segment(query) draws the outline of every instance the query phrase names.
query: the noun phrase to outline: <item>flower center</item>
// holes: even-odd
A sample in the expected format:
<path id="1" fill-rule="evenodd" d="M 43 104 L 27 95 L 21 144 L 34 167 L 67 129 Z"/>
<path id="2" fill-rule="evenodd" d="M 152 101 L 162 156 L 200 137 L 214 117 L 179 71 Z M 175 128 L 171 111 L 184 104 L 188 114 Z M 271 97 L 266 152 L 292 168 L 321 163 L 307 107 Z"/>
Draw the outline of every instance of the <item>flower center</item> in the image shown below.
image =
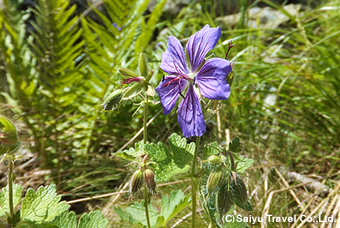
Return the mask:
<path id="1" fill-rule="evenodd" d="M 187 74 L 188 77 L 193 80 L 195 78 L 196 74 L 197 73 L 189 72 L 191 73 Z"/>

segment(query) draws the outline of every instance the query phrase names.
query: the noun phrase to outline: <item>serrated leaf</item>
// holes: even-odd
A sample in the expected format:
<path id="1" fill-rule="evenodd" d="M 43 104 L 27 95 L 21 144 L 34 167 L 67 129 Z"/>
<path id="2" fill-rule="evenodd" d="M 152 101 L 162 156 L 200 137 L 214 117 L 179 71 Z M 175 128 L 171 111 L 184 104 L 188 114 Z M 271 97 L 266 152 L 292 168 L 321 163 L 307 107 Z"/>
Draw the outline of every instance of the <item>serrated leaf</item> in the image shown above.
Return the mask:
<path id="1" fill-rule="evenodd" d="M 60 215 L 56 217 L 52 223 L 56 225 L 61 228 L 77 228 L 77 217 L 75 213 L 73 211 L 69 213 L 67 210 Z"/>
<path id="2" fill-rule="evenodd" d="M 85 213 L 80 219 L 78 228 L 106 228 L 108 223 L 108 221 L 100 211 L 96 210 L 97 211 L 90 212 L 89 214 Z"/>
<path id="3" fill-rule="evenodd" d="M 191 200 L 189 196 L 185 196 L 183 192 L 180 190 L 175 190 L 177 191 L 172 191 L 170 195 L 170 198 L 166 195 L 162 197 L 161 206 L 161 212 L 160 216 L 157 221 L 157 226 L 165 226 L 166 223 L 177 214 L 191 203 Z"/>
<path id="4" fill-rule="evenodd" d="M 232 139 L 230 143 L 229 144 L 229 150 L 235 153 L 238 152 L 240 152 L 241 151 L 239 138 L 237 137 L 233 139 Z"/>
<path id="5" fill-rule="evenodd" d="M 113 208 L 116 212 L 123 220 L 128 221 L 132 224 L 138 224 L 142 225 L 146 227 L 147 225 L 145 214 L 144 200 L 143 199 L 140 203 L 136 202 L 132 205 L 124 210 L 118 207 Z M 157 222 L 157 219 L 159 215 L 155 208 L 150 204 L 148 206 L 150 222 L 151 227 L 155 227 Z"/>
<path id="6" fill-rule="evenodd" d="M 3 188 L 2 189 L 0 193 L 0 217 L 5 216 L 6 216 L 6 213 L 10 214 L 9 207 L 9 199 L 8 190 L 8 186 L 7 186 Z M 19 204 L 21 200 L 22 186 L 17 184 L 14 184 L 13 187 L 13 206 L 14 208 Z"/>
<path id="7" fill-rule="evenodd" d="M 252 159 L 245 158 L 241 155 L 235 156 L 234 154 L 235 164 L 237 168 L 236 169 L 237 173 L 242 173 L 247 169 L 253 164 L 254 160 Z"/>
<path id="8" fill-rule="evenodd" d="M 189 162 L 192 160 L 195 149 L 195 143 L 187 144 L 186 139 L 174 133 L 169 137 L 168 141 L 169 145 L 169 150 L 163 143 L 153 144 L 145 144 L 145 151 L 149 154 L 151 158 L 157 165 L 155 172 L 157 181 L 166 181 L 171 177 L 179 173 L 184 173 L 188 171 L 190 167 Z"/>
<path id="9" fill-rule="evenodd" d="M 60 228 L 60 227 L 54 224 L 48 223 L 42 223 L 38 224 L 33 222 L 27 221 L 20 223 L 15 227 L 18 228 Z"/>
<path id="10" fill-rule="evenodd" d="M 212 143 L 205 145 L 204 146 L 203 158 L 204 160 L 208 158 L 210 155 L 214 155 L 219 154 L 219 151 L 215 148 L 219 148 L 219 146 L 217 142 L 212 142 Z"/>
<path id="11" fill-rule="evenodd" d="M 27 192 L 22 202 L 21 217 L 22 220 L 25 220 L 37 222 L 47 222 L 52 221 L 55 217 L 59 215 L 70 207 L 66 202 L 59 202 L 62 196 L 58 196 L 56 192 L 55 185 L 49 185 L 51 186 L 41 187 L 40 186 L 36 193 L 31 187 Z"/>
<path id="12" fill-rule="evenodd" d="M 127 150 L 121 151 L 117 153 L 114 154 L 115 156 L 120 157 L 127 160 L 132 161 L 144 154 L 145 154 L 144 149 L 144 145 L 143 141 L 141 141 L 136 143 L 134 148 L 132 147 Z"/>

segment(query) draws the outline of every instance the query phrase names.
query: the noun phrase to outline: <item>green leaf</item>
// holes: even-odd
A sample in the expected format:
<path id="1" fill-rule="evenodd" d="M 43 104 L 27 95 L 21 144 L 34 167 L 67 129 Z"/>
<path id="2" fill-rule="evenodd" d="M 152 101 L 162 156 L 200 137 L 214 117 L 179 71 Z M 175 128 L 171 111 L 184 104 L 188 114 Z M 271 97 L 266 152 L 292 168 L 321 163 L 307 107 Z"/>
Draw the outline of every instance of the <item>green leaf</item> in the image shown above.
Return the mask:
<path id="1" fill-rule="evenodd" d="M 106 228 L 108 223 L 108 221 L 100 211 L 96 210 L 97 211 L 90 212 L 89 214 L 85 213 L 80 219 L 78 228 Z"/>
<path id="2" fill-rule="evenodd" d="M 242 155 L 234 155 L 235 163 L 236 167 L 237 167 L 236 169 L 237 173 L 242 173 L 252 165 L 254 161 L 253 159 L 244 158 Z"/>
<path id="3" fill-rule="evenodd" d="M 60 228 L 60 227 L 54 224 L 48 223 L 40 223 L 38 224 L 33 222 L 27 221 L 23 222 L 21 222 L 15 227 L 18 228 Z"/>
<path id="4" fill-rule="evenodd" d="M 9 199 L 8 190 L 8 186 L 7 186 L 3 188 L 2 189 L 0 193 L 0 217 L 5 216 L 6 216 L 6 212 L 8 214 L 10 213 L 9 208 Z M 14 208 L 19 204 L 21 200 L 22 186 L 18 185 L 19 184 L 14 184 L 13 187 L 13 206 Z"/>
<path id="5" fill-rule="evenodd" d="M 236 152 L 240 152 L 241 151 L 239 138 L 237 137 L 233 139 L 232 139 L 230 143 L 229 144 L 229 150 L 236 153 Z"/>
<path id="6" fill-rule="evenodd" d="M 49 185 L 51 186 L 41 187 L 36 192 L 30 188 L 27 192 L 22 202 L 21 217 L 22 220 L 25 220 L 37 222 L 47 222 L 52 221 L 55 217 L 59 215 L 70 207 L 64 202 L 59 202 L 62 196 L 58 196 L 56 192 L 55 185 Z"/>
<path id="7" fill-rule="evenodd" d="M 204 146 L 203 158 L 204 160 L 208 158 L 210 155 L 214 155 L 219 154 L 219 150 L 215 148 L 219 148 L 219 146 L 217 142 L 212 142 L 212 143 L 205 145 Z"/>
<path id="8" fill-rule="evenodd" d="M 162 197 L 161 206 L 161 212 L 160 216 L 157 220 L 157 226 L 165 226 L 167 222 L 182 210 L 190 204 L 191 204 L 191 200 L 189 196 L 185 196 L 183 192 L 180 190 L 171 191 L 170 198 L 166 195 Z"/>
<path id="9" fill-rule="evenodd" d="M 57 216 L 53 222 L 51 222 L 61 228 L 77 228 L 77 217 L 75 213 L 73 211 L 69 213 L 68 211 L 64 211 L 61 215 Z"/>
<path id="10" fill-rule="evenodd" d="M 128 221 L 132 224 L 138 224 L 142 225 L 146 227 L 147 225 L 145 214 L 144 200 L 143 199 L 140 203 L 136 202 L 132 205 L 124 210 L 118 207 L 114 208 L 116 212 L 123 220 Z M 155 208 L 150 204 L 148 206 L 150 221 L 151 227 L 155 227 L 157 222 L 157 220 L 159 215 Z"/>
<path id="11" fill-rule="evenodd" d="M 188 171 L 190 167 L 189 162 L 192 160 L 195 149 L 195 143 L 187 144 L 186 139 L 174 133 L 168 138 L 169 148 L 166 147 L 163 143 L 153 144 L 145 144 L 145 151 L 149 154 L 151 158 L 157 165 L 155 172 L 157 181 L 166 181 L 171 177 L 179 173 L 184 173 Z"/>
<path id="12" fill-rule="evenodd" d="M 145 154 L 144 149 L 144 145 L 143 141 L 141 141 L 136 143 L 135 144 L 135 148 L 132 147 L 127 150 L 122 151 L 114 154 L 114 155 L 130 161 L 132 161 L 144 154 Z"/>

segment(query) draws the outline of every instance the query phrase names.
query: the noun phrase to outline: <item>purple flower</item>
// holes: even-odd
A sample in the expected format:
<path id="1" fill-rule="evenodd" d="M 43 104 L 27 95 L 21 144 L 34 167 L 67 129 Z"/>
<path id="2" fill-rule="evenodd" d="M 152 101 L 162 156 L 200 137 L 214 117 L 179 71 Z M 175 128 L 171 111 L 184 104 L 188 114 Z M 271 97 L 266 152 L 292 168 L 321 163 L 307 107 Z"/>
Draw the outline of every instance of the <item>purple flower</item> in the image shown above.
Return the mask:
<path id="1" fill-rule="evenodd" d="M 208 25 L 190 37 L 186 47 L 187 56 L 184 51 L 178 39 L 172 36 L 169 37 L 168 44 L 166 52 L 162 56 L 162 60 L 160 68 L 170 75 L 164 77 L 156 89 L 163 107 L 164 115 L 169 114 L 174 107 L 178 98 L 180 95 L 184 98 L 179 105 L 178 116 L 178 121 L 183 133 L 184 137 L 198 136 L 202 136 L 206 130 L 206 126 L 200 104 L 201 95 L 212 100 L 227 100 L 230 94 L 230 87 L 226 80 L 227 75 L 231 72 L 232 68 L 230 61 L 219 58 L 213 58 L 205 61 L 205 55 L 214 48 L 221 35 L 221 31 L 219 27 L 215 28 L 212 28 Z M 185 97 L 181 93 L 187 89 Z M 188 57 L 190 64 L 186 62 Z"/>

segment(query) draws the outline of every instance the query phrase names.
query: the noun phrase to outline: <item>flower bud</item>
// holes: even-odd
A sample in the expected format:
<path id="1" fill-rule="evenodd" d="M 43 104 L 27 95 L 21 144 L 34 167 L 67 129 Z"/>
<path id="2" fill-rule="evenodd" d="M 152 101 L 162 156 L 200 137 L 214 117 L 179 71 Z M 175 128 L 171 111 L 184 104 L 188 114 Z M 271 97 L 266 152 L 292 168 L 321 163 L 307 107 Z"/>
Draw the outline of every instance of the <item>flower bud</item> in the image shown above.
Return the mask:
<path id="1" fill-rule="evenodd" d="M 224 174 L 223 172 L 223 168 L 221 167 L 220 167 L 215 170 L 212 171 L 209 175 L 206 186 L 207 190 L 209 194 L 213 192 L 217 187 L 220 183 L 223 178 Z"/>
<path id="2" fill-rule="evenodd" d="M 141 75 L 139 75 L 133 71 L 129 69 L 125 68 L 120 68 L 119 71 L 120 73 L 127 77 L 138 77 Z"/>
<path id="3" fill-rule="evenodd" d="M 155 179 L 155 175 L 153 171 L 150 169 L 146 169 L 143 173 L 143 175 L 144 181 L 147 187 L 151 193 L 155 193 L 155 191 L 156 183 L 154 179 Z"/>
<path id="4" fill-rule="evenodd" d="M 221 160 L 219 156 L 215 155 L 210 155 L 212 156 L 209 156 L 207 160 L 203 161 L 203 163 L 210 162 L 214 164 L 220 164 L 221 162 Z"/>
<path id="5" fill-rule="evenodd" d="M 229 188 L 228 184 L 224 183 L 220 189 L 218 191 L 216 195 L 216 202 L 217 210 L 219 214 L 221 221 L 223 221 L 223 217 L 230 209 L 233 204 L 232 198 L 232 194 Z"/>
<path id="6" fill-rule="evenodd" d="M 147 64 L 146 59 L 143 53 L 141 53 L 139 57 L 139 70 L 141 75 L 145 77 L 148 75 L 148 68 Z"/>
<path id="7" fill-rule="evenodd" d="M 143 180 L 143 172 L 140 170 L 136 170 L 138 171 L 135 171 L 131 178 L 130 183 L 130 193 L 133 194 L 137 192 L 141 187 Z"/>
<path id="8" fill-rule="evenodd" d="M 20 146 L 20 142 L 18 141 L 17 132 L 16 126 L 7 117 L 3 116 L 0 115 L 0 155 L 7 153 L 14 153 Z"/>
<path id="9" fill-rule="evenodd" d="M 232 199 L 235 204 L 241 208 L 247 211 L 251 211 L 253 209 L 248 201 L 247 189 L 242 179 L 238 176 L 236 178 L 236 183 L 233 181 L 232 181 L 230 186 L 232 194 Z"/>
<path id="10" fill-rule="evenodd" d="M 105 100 L 102 105 L 105 110 L 113 110 L 118 106 L 121 101 L 124 94 L 122 89 L 117 89 L 108 96 Z"/>

